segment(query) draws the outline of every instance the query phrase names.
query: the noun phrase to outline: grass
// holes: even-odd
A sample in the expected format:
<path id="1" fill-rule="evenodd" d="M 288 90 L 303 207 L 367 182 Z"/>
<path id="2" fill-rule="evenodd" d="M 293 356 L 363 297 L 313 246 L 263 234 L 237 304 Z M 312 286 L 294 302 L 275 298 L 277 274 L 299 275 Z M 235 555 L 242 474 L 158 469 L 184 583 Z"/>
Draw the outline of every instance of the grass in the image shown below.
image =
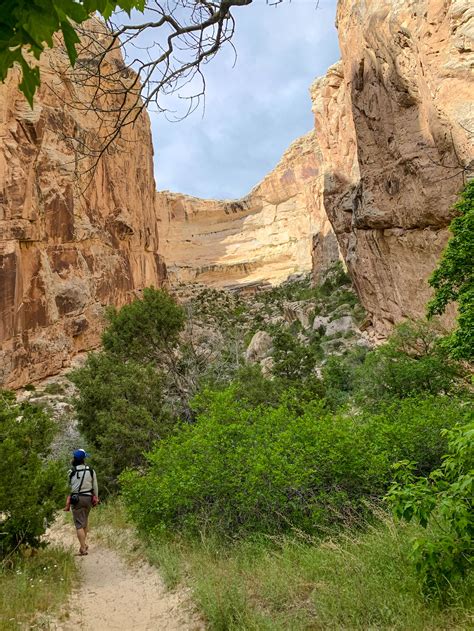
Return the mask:
<path id="1" fill-rule="evenodd" d="M 346 531 L 345 535 L 323 542 L 295 533 L 293 537 L 271 538 L 224 542 L 207 535 L 193 541 L 175 537 L 157 543 L 140 539 L 129 524 L 122 504 L 115 501 L 96 512 L 96 533 L 101 537 L 105 536 L 111 546 L 122 547 L 125 540 L 129 555 L 141 556 L 159 568 L 167 586 L 172 589 L 183 582 L 192 588 L 193 599 L 205 617 L 210 631 L 283 631 L 356 630 L 425 631 L 474 628 L 474 580 L 469 581 L 463 594 L 457 594 L 451 607 L 443 610 L 424 600 L 413 568 L 409 559 L 411 540 L 420 530 L 416 526 L 397 523 L 386 515 L 364 532 Z"/>
<path id="2" fill-rule="evenodd" d="M 203 611 L 212 630 L 238 629 L 275 630 L 378 629 L 402 630 L 463 629 L 471 628 L 474 621 L 467 608 L 470 603 L 460 597 L 454 607 L 444 611 L 426 603 L 419 590 L 417 581 L 408 559 L 410 529 L 400 527 L 388 520 L 364 534 L 346 536 L 338 540 L 321 543 L 297 538 L 287 538 L 276 541 L 245 542 L 235 545 L 227 552 L 216 546 L 196 546 L 188 559 L 195 600 Z"/>
<path id="3" fill-rule="evenodd" d="M 43 392 L 47 394 L 54 395 L 64 394 L 65 392 L 65 386 L 62 384 L 57 382 L 53 382 L 48 384 L 44 387 Z"/>
<path id="4" fill-rule="evenodd" d="M 30 556 L 18 555 L 12 560 L 10 567 L 0 566 L 0 631 L 11 631 L 19 629 L 45 629 L 49 628 L 48 620 L 66 600 L 76 579 L 76 568 L 71 553 L 59 548 L 47 547 Z"/>

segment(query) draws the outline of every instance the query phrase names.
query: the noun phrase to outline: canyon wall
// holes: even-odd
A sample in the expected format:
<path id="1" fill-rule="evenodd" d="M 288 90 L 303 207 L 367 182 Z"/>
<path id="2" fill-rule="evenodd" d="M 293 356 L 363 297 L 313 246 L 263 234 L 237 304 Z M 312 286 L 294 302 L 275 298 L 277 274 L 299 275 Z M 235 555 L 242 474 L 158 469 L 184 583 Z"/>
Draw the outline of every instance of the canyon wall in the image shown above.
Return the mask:
<path id="1" fill-rule="evenodd" d="M 430 294 L 427 279 L 435 266 L 449 235 L 447 227 L 453 216 L 452 205 L 466 178 L 473 175 L 474 155 L 474 6 L 470 0 L 357 0 L 339 0 L 337 22 L 342 60 L 312 86 L 317 136 L 323 157 L 324 184 L 323 203 L 362 302 L 371 316 L 377 330 L 383 335 L 389 332 L 394 323 L 406 317 L 422 317 Z"/>
<path id="2" fill-rule="evenodd" d="M 82 81 L 81 68 L 94 65 L 85 48 L 72 75 L 64 52 L 58 46 L 42 60 L 42 84 L 32 111 L 16 88 L 17 77 L 13 72 L 0 92 L 0 384 L 14 387 L 59 371 L 76 354 L 99 344 L 104 305 L 123 305 L 147 285 L 159 286 L 166 274 L 164 260 L 172 282 L 198 281 L 217 286 L 277 283 L 294 273 L 312 270 L 315 280 L 320 280 L 328 265 L 342 255 L 376 331 L 384 337 L 401 318 L 423 316 L 429 293 L 427 281 L 446 243 L 453 202 L 464 181 L 474 173 L 474 8 L 470 0 L 339 0 L 337 18 L 342 59 L 311 87 L 316 129 L 292 144 L 275 169 L 243 199 L 231 201 L 202 200 L 170 192 L 155 193 L 149 119 L 143 111 L 93 170 L 94 156 L 83 157 L 77 145 L 93 144 L 97 135 L 104 132 L 104 123 L 91 108 L 77 107 L 91 99 L 95 84 Z M 118 53 L 111 53 L 105 62 L 123 82 L 134 79 Z M 94 42 L 98 43 L 108 35 L 97 26 Z"/>
<path id="3" fill-rule="evenodd" d="M 314 281 L 319 281 L 328 263 L 342 254 L 362 302 L 380 336 L 386 336 L 395 323 L 407 317 L 423 317 L 430 290 L 427 282 L 449 237 L 448 226 L 453 216 L 452 206 L 461 187 L 474 171 L 474 10 L 471 0 L 338 0 L 337 23 L 342 59 L 311 87 L 316 129 L 293 144 L 273 171 L 241 201 L 200 200 L 177 194 L 159 193 L 157 198 L 162 254 L 169 267 L 171 279 L 181 281 L 197 280 L 217 286 L 255 282 L 279 282 L 293 272 L 310 270 L 309 253 L 311 249 Z M 449 312 L 445 323 L 452 322 L 453 310 Z"/>
<path id="4" fill-rule="evenodd" d="M 158 254 L 158 236 L 154 214 L 153 152 L 148 115 L 142 112 L 135 124 L 126 128 L 119 143 L 106 153 L 94 171 L 86 173 L 96 159 L 92 157 L 80 159 L 76 143 L 95 139 L 101 122 L 93 112 L 76 106 L 89 98 L 94 88 L 74 81 L 74 76 L 67 73 L 67 59 L 59 47 L 45 55 L 41 65 L 42 84 L 32 110 L 17 89 L 18 78 L 13 71 L 0 91 L 0 385 L 15 387 L 59 371 L 76 353 L 98 346 L 103 319 L 103 310 L 106 305 L 121 305 L 131 299 L 137 290 L 150 285 L 159 285 L 164 275 L 164 266 Z M 128 73 L 119 54 L 111 53 L 107 62 L 111 68 Z M 88 61 L 83 52 L 75 68 Z M 95 38 L 107 37 L 99 28 Z"/>
<path id="5" fill-rule="evenodd" d="M 308 272 L 312 269 L 313 238 L 317 238 L 319 255 L 314 257 L 316 271 L 323 269 L 339 257 L 338 246 L 317 190 L 322 187 L 321 154 L 315 132 L 310 132 L 292 144 L 273 171 L 244 198 L 230 201 L 206 200 L 165 191 L 156 194 L 156 207 L 160 237 L 160 252 L 165 261 L 170 282 L 200 282 L 217 287 L 240 286 L 250 284 L 279 283 L 293 273 Z"/>

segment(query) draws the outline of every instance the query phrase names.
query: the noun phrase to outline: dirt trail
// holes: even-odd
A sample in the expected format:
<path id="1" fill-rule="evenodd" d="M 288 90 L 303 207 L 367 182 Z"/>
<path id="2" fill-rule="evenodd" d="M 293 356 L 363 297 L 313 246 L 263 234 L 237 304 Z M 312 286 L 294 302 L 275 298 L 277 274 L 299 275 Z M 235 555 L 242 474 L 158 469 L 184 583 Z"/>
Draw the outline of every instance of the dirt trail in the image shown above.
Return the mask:
<path id="1" fill-rule="evenodd" d="M 50 629 L 56 631 L 178 631 L 202 631 L 205 627 L 190 610 L 186 593 L 182 591 L 167 591 L 157 571 L 146 563 L 132 567 L 126 564 L 118 554 L 92 539 L 88 556 L 76 557 L 80 576 L 80 581 L 67 606 L 68 618 L 51 622 Z M 56 544 L 70 547 L 73 540 L 70 526 L 54 528 L 50 534 L 49 539 Z"/>

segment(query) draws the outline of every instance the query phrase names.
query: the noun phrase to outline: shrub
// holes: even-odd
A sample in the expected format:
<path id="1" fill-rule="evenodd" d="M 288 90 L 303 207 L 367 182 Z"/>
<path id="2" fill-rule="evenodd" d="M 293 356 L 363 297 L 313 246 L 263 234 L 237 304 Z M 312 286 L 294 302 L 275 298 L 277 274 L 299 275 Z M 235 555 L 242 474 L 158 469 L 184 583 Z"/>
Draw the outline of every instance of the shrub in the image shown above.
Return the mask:
<path id="1" fill-rule="evenodd" d="M 364 476 L 365 460 L 352 475 L 340 475 L 347 472 L 354 460 L 350 455 L 357 454 L 357 449 L 350 449 L 351 433 L 326 417 L 320 406 L 313 406 L 313 415 L 298 418 L 286 407 L 245 409 L 235 403 L 232 390 L 216 393 L 205 417 L 199 416 L 196 425 L 182 427 L 178 433 L 161 444 L 149 455 L 149 470 L 143 475 L 131 472 L 122 476 L 123 492 L 134 517 L 142 528 L 149 530 L 181 528 L 196 530 L 208 524 L 224 532 L 255 530 L 273 531 L 294 525 L 310 529 L 320 518 L 321 509 L 330 502 L 337 507 L 345 493 L 343 487 L 337 490 L 337 483 L 352 480 L 359 474 Z M 331 432 L 334 452 L 329 457 L 321 443 Z M 333 498 L 328 495 L 328 489 L 334 490 Z M 353 424 L 347 419 L 344 425 Z"/>
<path id="2" fill-rule="evenodd" d="M 458 314 L 457 327 L 449 337 L 446 344 L 453 357 L 470 361 L 474 361 L 474 268 L 473 264 L 474 256 L 474 179 L 467 184 L 454 208 L 460 214 L 450 223 L 450 229 L 452 236 L 442 256 L 438 267 L 434 272 L 429 280 L 430 284 L 435 290 L 434 296 L 428 305 L 428 317 L 443 313 L 450 302 L 457 301 L 458 305 Z"/>
<path id="3" fill-rule="evenodd" d="M 109 324 L 103 334 L 102 339 L 105 350 L 125 360 L 133 360 L 139 362 L 156 362 L 161 356 L 164 351 L 168 353 L 177 345 L 179 333 L 184 329 L 185 317 L 184 311 L 174 300 L 171 296 L 164 291 L 146 287 L 143 291 L 143 297 L 134 301 L 118 310 L 110 308 L 107 313 Z"/>
<path id="4" fill-rule="evenodd" d="M 121 477 L 123 493 L 135 520 L 146 531 L 181 529 L 195 531 L 207 526 L 226 533 L 249 531 L 277 532 L 294 527 L 311 532 L 322 525 L 339 521 L 364 512 L 366 500 L 383 496 L 391 481 L 391 466 L 398 459 L 408 457 L 419 460 L 422 471 L 440 464 L 439 453 L 445 448 L 433 420 L 437 418 L 454 424 L 464 408 L 456 401 L 429 399 L 407 400 L 387 408 L 384 413 L 355 416 L 329 414 L 321 401 L 308 402 L 297 409 L 286 391 L 277 407 L 258 406 L 251 408 L 240 405 L 233 388 L 200 396 L 196 424 L 181 427 L 175 434 L 158 444 L 148 456 L 148 469 L 144 472 L 128 472 Z"/>
<path id="5" fill-rule="evenodd" d="M 60 503 L 64 500 L 66 489 L 65 480 L 59 464 L 47 460 L 50 444 L 56 429 L 52 420 L 40 408 L 27 404 L 16 405 L 13 393 L 0 392 L 0 553 L 2 557 L 8 554 L 23 544 L 38 548 L 40 544 L 40 537 L 45 531 L 46 523 L 51 520 Z"/>
<path id="6" fill-rule="evenodd" d="M 272 355 L 273 359 L 273 366 L 272 371 L 275 376 L 288 381 L 301 381 L 313 375 L 318 358 L 320 354 L 315 346 L 301 342 L 289 329 L 277 328 L 272 331 L 273 351 Z"/>
<path id="7" fill-rule="evenodd" d="M 125 364 L 106 352 L 89 355 L 83 367 L 71 373 L 69 377 L 79 390 L 75 405 L 80 430 L 86 438 L 93 452 L 94 464 L 99 468 L 102 482 L 101 486 L 107 492 L 115 491 L 118 474 L 127 466 L 141 466 L 145 461 L 143 453 L 151 448 L 154 442 L 169 433 L 173 420 L 164 399 L 163 379 L 152 366 L 144 366 L 131 361 Z"/>
<path id="8" fill-rule="evenodd" d="M 325 396 L 328 405 L 333 411 L 347 403 L 354 390 L 355 378 L 357 367 L 363 363 L 367 353 L 367 348 L 356 347 L 344 356 L 329 356 L 322 368 L 322 379 Z"/>
<path id="9" fill-rule="evenodd" d="M 474 550 L 474 421 L 445 431 L 448 441 L 448 451 L 440 468 L 431 472 L 428 477 L 415 478 L 415 464 L 407 460 L 397 464 L 397 480 L 390 489 L 387 498 L 397 516 L 402 517 L 408 521 L 415 520 L 424 527 L 432 525 L 432 533 L 416 538 L 413 545 L 413 555 L 417 571 L 421 577 L 424 588 L 428 595 L 436 595 L 444 599 L 448 596 L 454 583 L 465 576 L 473 568 Z"/>
<path id="10" fill-rule="evenodd" d="M 441 332 L 437 326 L 423 321 L 413 322 L 408 321 L 397 326 L 386 344 L 367 354 L 365 361 L 357 370 L 354 376 L 354 389 L 358 391 L 358 400 L 376 404 L 381 401 L 400 399 L 417 395 L 447 393 L 455 389 L 463 372 L 459 364 L 447 358 L 441 347 Z"/>
<path id="11" fill-rule="evenodd" d="M 235 399 L 243 405 L 252 408 L 262 405 L 274 407 L 279 404 L 283 388 L 279 381 L 274 379 L 269 379 L 265 377 L 259 364 L 247 364 L 237 371 L 233 384 L 235 395 Z M 195 401 L 195 406 L 198 399 L 197 397 Z"/>
<path id="12" fill-rule="evenodd" d="M 386 460 L 384 467 L 384 482 L 391 482 L 392 474 L 389 470 L 390 464 L 400 460 L 414 461 L 416 474 L 426 475 L 441 464 L 442 457 L 448 446 L 447 439 L 443 432 L 443 428 L 451 428 L 460 422 L 467 422 L 471 415 L 472 402 L 458 398 L 435 396 L 430 396 L 416 396 L 386 403 L 378 408 L 376 412 L 365 411 L 360 414 L 359 419 L 367 448 L 375 451 Z"/>
<path id="13" fill-rule="evenodd" d="M 65 392 L 65 388 L 63 384 L 57 382 L 53 382 L 48 384 L 47 384 L 44 389 L 44 393 L 52 395 L 57 395 L 64 394 Z"/>

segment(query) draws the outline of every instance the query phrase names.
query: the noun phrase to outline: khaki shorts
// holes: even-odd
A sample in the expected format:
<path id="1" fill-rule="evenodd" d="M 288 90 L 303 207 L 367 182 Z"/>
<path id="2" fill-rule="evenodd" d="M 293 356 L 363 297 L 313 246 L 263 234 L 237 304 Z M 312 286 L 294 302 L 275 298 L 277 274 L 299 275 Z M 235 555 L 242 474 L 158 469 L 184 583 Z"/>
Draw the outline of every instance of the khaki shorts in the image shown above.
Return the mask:
<path id="1" fill-rule="evenodd" d="M 88 524 L 88 518 L 92 505 L 92 496 L 85 496 L 80 495 L 79 498 L 79 502 L 76 506 L 72 507 L 73 518 L 76 529 L 86 528 Z"/>

